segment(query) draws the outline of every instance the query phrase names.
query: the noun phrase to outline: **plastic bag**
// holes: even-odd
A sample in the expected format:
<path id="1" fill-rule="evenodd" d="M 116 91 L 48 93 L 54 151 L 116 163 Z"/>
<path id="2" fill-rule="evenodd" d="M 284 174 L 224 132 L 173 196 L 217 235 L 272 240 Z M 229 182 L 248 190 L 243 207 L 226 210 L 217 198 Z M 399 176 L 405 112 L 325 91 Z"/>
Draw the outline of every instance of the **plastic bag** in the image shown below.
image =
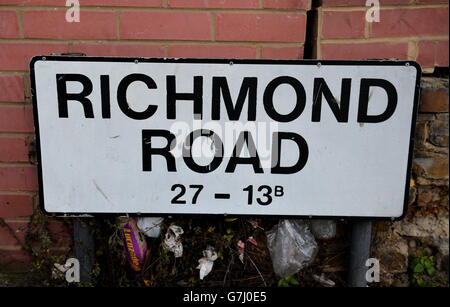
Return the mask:
<path id="1" fill-rule="evenodd" d="M 335 237 L 336 235 L 336 221 L 332 220 L 312 220 L 310 221 L 311 231 L 312 233 L 316 239 L 331 239 Z"/>
<path id="2" fill-rule="evenodd" d="M 318 246 L 312 234 L 309 229 L 307 222 L 302 220 L 280 220 L 276 226 L 266 233 L 269 252 L 272 259 L 273 267 L 275 274 L 281 277 L 289 276 L 294 274 L 304 267 L 312 263 L 317 254 Z"/>

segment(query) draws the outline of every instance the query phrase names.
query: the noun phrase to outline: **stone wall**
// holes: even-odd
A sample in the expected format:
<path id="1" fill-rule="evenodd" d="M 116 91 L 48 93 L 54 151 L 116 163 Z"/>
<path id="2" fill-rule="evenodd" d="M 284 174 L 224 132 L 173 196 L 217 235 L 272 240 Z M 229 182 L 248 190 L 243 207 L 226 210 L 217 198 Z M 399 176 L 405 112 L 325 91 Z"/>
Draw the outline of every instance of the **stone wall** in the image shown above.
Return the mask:
<path id="1" fill-rule="evenodd" d="M 449 147 L 449 98 L 448 79 L 429 77 L 422 77 L 422 83 L 421 104 L 417 120 L 412 176 L 410 187 L 410 199 L 408 213 L 403 220 L 392 223 L 376 223 L 373 231 L 372 256 L 380 259 L 381 273 L 381 281 L 383 285 L 408 285 L 412 270 L 411 261 L 415 258 L 420 258 L 422 254 L 433 256 L 438 273 L 443 279 L 448 281 L 449 235 Z"/>

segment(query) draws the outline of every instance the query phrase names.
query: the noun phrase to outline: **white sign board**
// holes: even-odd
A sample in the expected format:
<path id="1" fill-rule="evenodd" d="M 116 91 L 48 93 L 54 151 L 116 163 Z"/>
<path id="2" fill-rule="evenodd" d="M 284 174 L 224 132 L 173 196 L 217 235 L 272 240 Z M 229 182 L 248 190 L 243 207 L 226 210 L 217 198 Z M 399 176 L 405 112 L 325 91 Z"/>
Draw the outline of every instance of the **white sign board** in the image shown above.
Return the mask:
<path id="1" fill-rule="evenodd" d="M 416 62 L 386 61 L 321 61 L 147 59 L 51 56 L 32 59 L 31 71 L 38 153 L 40 194 L 43 211 L 49 214 L 100 214 L 104 213 L 153 215 L 170 214 L 210 214 L 279 216 L 385 218 L 399 218 L 404 214 L 407 204 L 420 68 Z"/>

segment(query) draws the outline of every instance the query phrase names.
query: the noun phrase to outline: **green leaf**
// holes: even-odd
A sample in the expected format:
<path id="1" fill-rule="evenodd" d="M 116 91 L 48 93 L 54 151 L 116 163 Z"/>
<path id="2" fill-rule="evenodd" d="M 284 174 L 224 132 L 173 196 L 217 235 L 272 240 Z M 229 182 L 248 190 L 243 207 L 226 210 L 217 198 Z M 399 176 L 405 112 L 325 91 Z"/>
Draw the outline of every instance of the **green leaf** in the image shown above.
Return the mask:
<path id="1" fill-rule="evenodd" d="M 414 272 L 416 273 L 420 273 L 424 271 L 424 268 L 422 264 L 420 263 L 418 263 L 414 268 Z"/>
<path id="2" fill-rule="evenodd" d="M 289 282 L 293 285 L 299 285 L 299 283 L 292 275 L 289 280 Z"/>
<path id="3" fill-rule="evenodd" d="M 418 286 L 423 287 L 425 287 L 427 285 L 425 281 L 421 279 L 418 279 L 417 282 Z"/>
<path id="4" fill-rule="evenodd" d="M 433 261 L 431 259 L 427 258 L 424 261 L 424 267 L 428 269 L 428 268 L 432 268 L 434 265 Z"/>
<path id="5" fill-rule="evenodd" d="M 435 271 L 434 267 L 430 267 L 432 268 L 427 268 L 427 272 L 429 276 L 434 276 L 435 272 Z"/>
<path id="6" fill-rule="evenodd" d="M 285 278 L 281 278 L 283 279 L 280 279 L 278 283 L 278 287 L 289 287 L 289 283 L 287 282 Z"/>

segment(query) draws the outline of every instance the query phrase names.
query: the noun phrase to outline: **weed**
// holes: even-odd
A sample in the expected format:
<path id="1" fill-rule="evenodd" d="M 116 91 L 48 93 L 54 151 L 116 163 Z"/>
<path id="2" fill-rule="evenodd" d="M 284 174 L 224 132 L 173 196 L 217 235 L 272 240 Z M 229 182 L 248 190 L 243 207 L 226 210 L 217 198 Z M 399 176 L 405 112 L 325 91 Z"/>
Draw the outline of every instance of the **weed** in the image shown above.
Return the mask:
<path id="1" fill-rule="evenodd" d="M 299 284 L 299 283 L 295 278 L 295 277 L 291 275 L 280 279 L 278 283 L 278 287 L 283 287 L 298 286 Z"/>
<path id="2" fill-rule="evenodd" d="M 448 286 L 448 282 L 437 276 L 436 275 L 436 265 L 435 261 L 434 256 L 426 253 L 422 248 L 419 253 L 419 256 L 412 259 L 410 266 L 411 275 L 410 280 L 410 285 L 418 287 L 431 287 Z"/>

